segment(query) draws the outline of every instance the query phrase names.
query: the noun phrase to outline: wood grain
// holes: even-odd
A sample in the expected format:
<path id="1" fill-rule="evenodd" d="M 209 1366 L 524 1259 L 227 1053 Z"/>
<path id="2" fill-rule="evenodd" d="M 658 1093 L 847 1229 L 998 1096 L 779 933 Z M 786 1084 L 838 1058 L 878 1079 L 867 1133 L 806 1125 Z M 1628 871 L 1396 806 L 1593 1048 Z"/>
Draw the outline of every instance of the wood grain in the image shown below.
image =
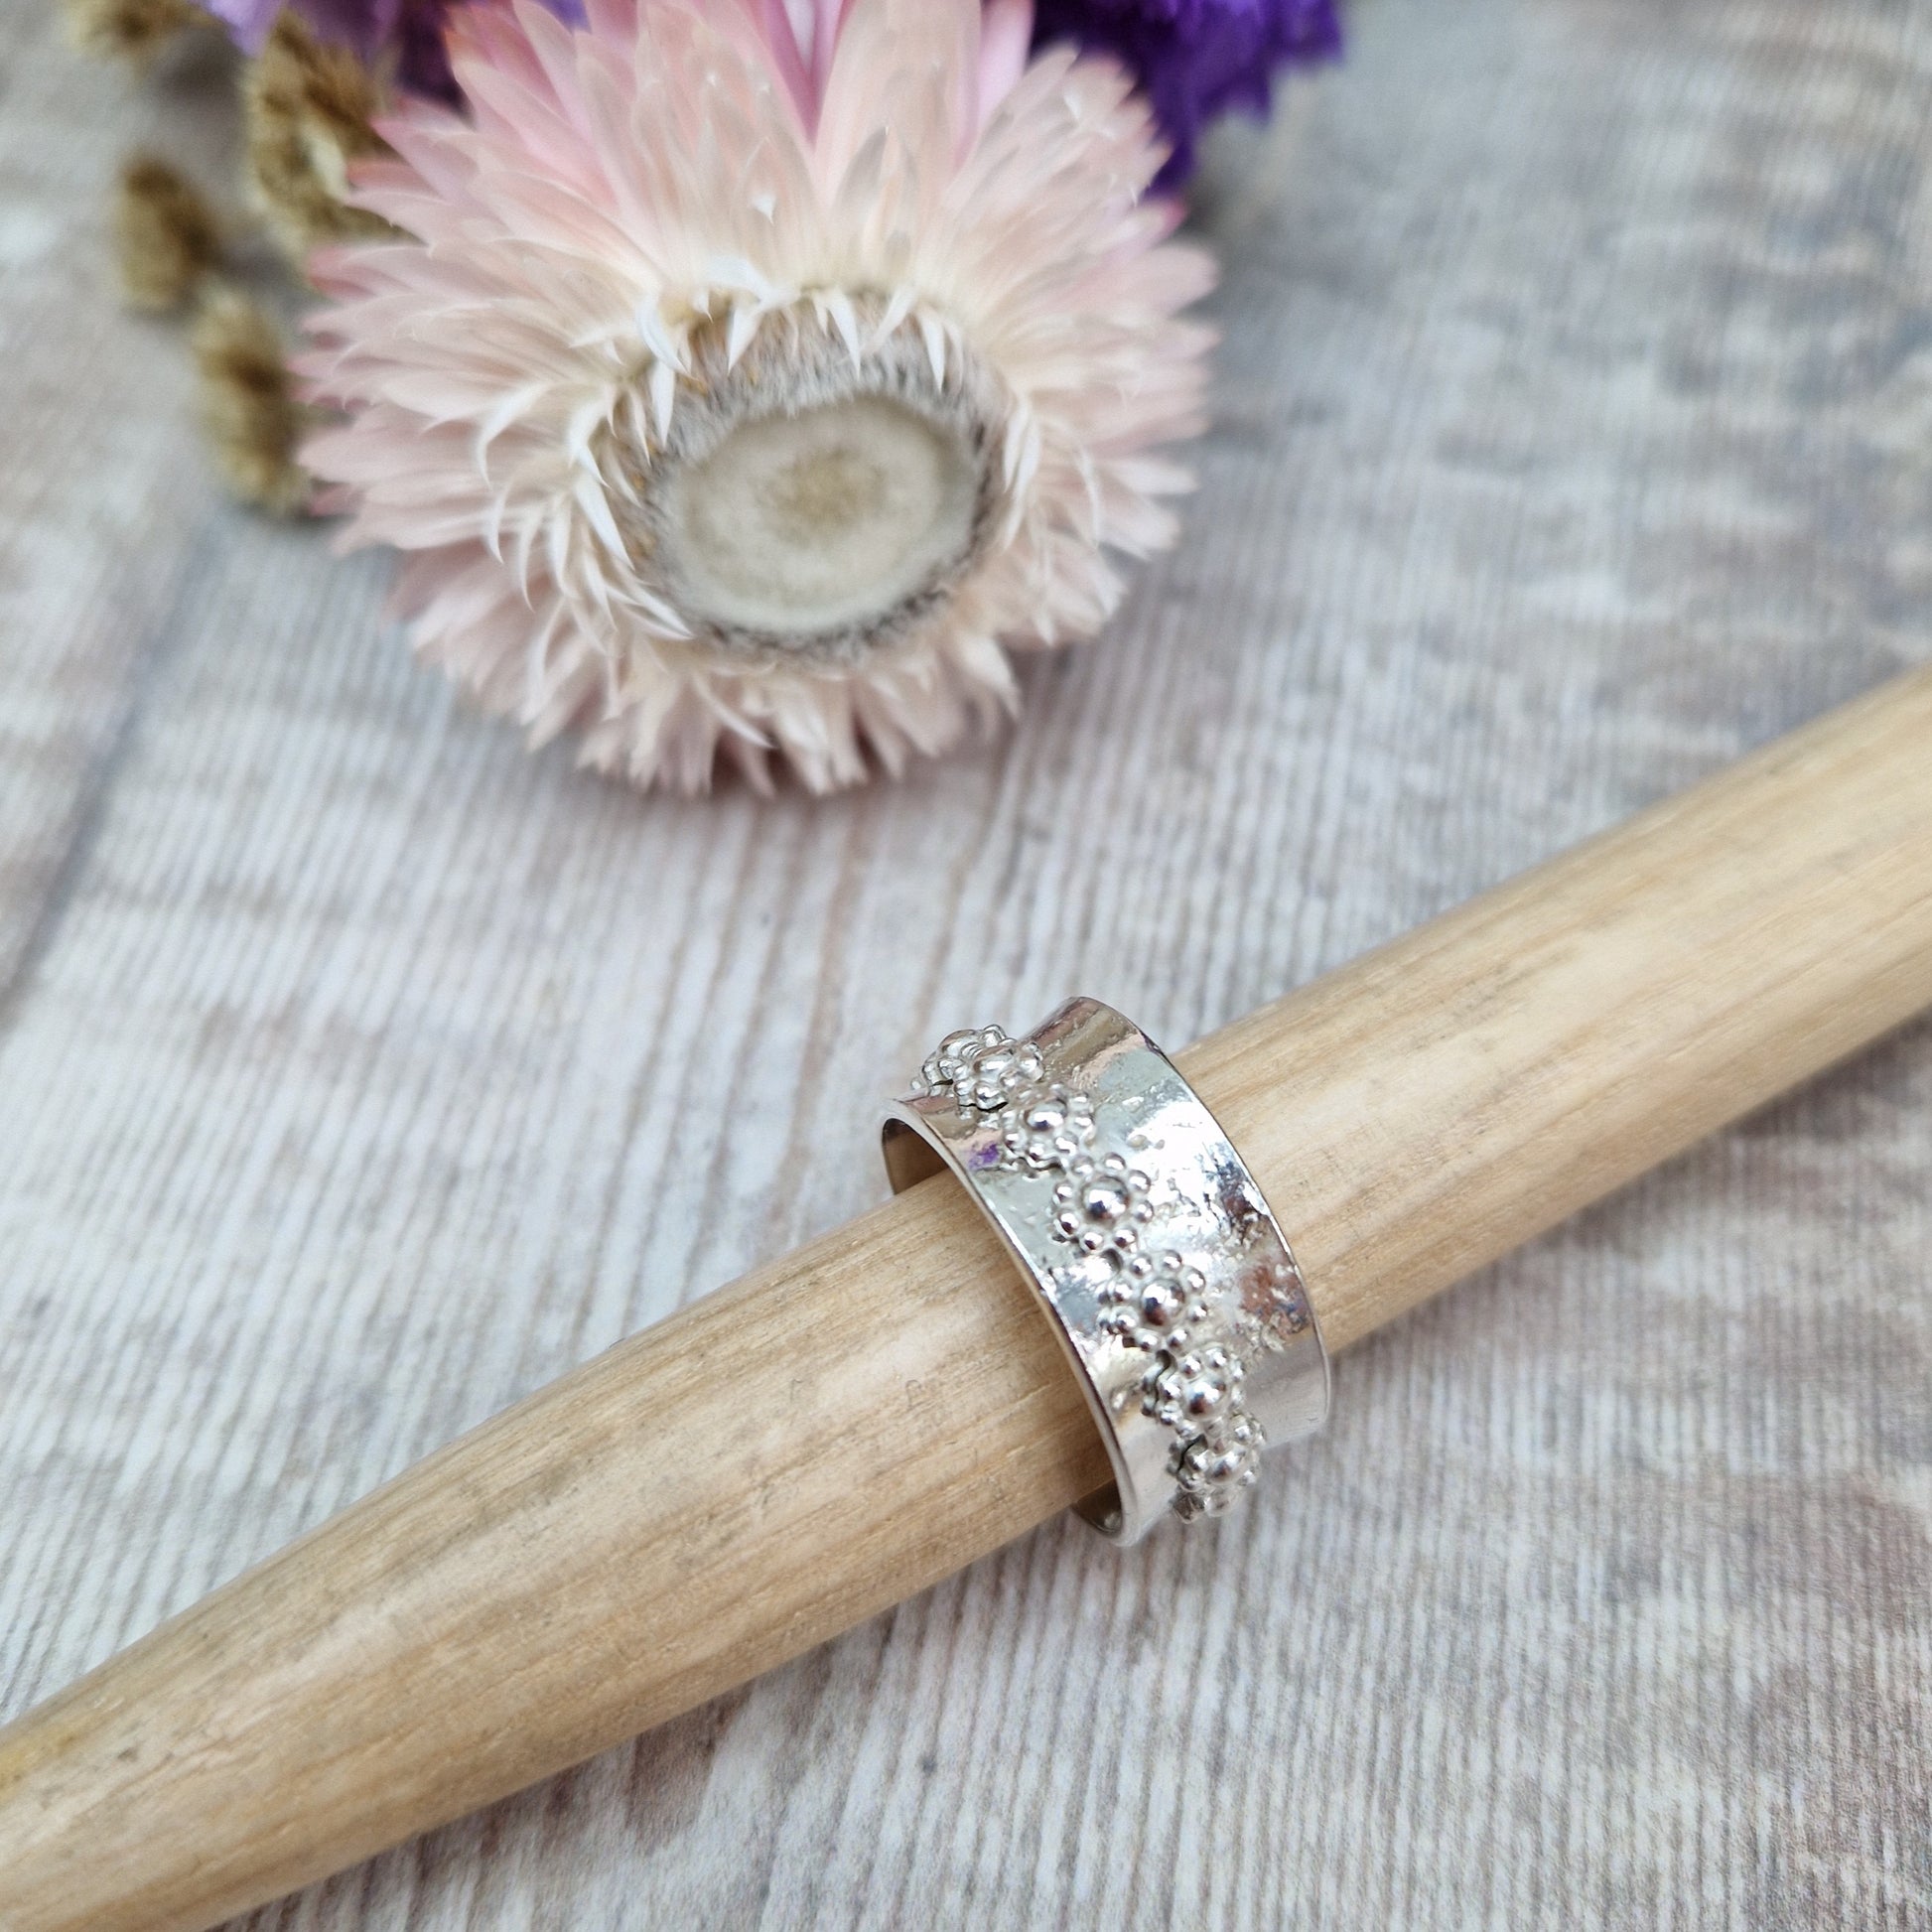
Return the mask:
<path id="1" fill-rule="evenodd" d="M 1665 794 L 1927 653 L 1929 37 L 1911 9 L 1786 1 L 1680 9 L 1366 0 L 1348 66 L 1301 91 L 1286 122 L 1223 144 L 1202 207 L 1224 256 L 1222 404 L 1184 551 L 1147 572 L 1107 647 L 1034 666 L 1024 727 L 999 750 L 846 801 L 637 806 L 460 713 L 376 625 L 382 573 L 222 510 L 195 452 L 179 341 L 114 316 L 97 219 L 120 127 L 117 81 L 69 60 L 39 8 L 0 12 L 0 418 L 35 461 L 0 464 L 0 897 L 9 979 L 0 1083 L 0 1704 L 19 1711 L 408 1462 L 636 1327 L 878 1199 L 866 1102 L 952 1023 L 1035 1015 L 1081 985 L 1184 1040 Z M 1922 1740 L 1932 1720 L 1932 1318 L 1924 1296 L 1932 1062 L 1921 1031 L 1682 1162 L 1348 1357 L 1335 1429 L 1238 1526 L 1120 1559 L 1060 1525 L 668 1729 L 259 1915 L 262 1927 L 1034 1924 L 1917 1925 L 1929 1913 Z"/>
<path id="2" fill-rule="evenodd" d="M 1107 1466 L 1072 1380 L 992 1233 L 943 1175 L 611 1351 L 412 1469 L 0 1733 L 0 1915 L 17 1932 L 194 1932 L 477 1807 L 721 1694 L 947 1576 L 1102 1485 Z M 1451 1281 L 1932 1004 L 1932 669 L 1890 684 L 1703 786 L 1202 1041 L 1185 1063 L 1290 1218 L 1329 1345 L 1345 1347 Z"/>

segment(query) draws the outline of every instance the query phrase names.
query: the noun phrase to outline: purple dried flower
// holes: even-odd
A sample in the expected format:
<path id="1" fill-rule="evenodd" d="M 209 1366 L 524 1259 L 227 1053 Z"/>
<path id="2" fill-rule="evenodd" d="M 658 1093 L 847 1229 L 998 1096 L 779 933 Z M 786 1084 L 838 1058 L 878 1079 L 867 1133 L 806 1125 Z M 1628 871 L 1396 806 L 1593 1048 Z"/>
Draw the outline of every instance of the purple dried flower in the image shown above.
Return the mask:
<path id="1" fill-rule="evenodd" d="M 280 0 L 209 0 L 210 11 L 228 28 L 230 36 L 243 51 L 251 54 L 259 51 L 280 8 Z"/>
<path id="2" fill-rule="evenodd" d="M 1335 0 L 1036 0 L 1035 45 L 1071 39 L 1084 48 L 1111 53 L 1129 68 L 1150 97 L 1173 151 L 1157 187 L 1176 188 L 1194 168 L 1196 138 L 1208 119 L 1236 105 L 1263 116 L 1270 110 L 1272 77 L 1281 67 L 1328 58 L 1340 51 L 1341 35 Z"/>
<path id="3" fill-rule="evenodd" d="M 1285 66 L 1322 60 L 1340 51 L 1337 0 L 1035 0 L 1035 45 L 1066 40 L 1120 59 L 1148 93 L 1173 151 L 1156 187 L 1176 189 L 1193 169 L 1196 139 L 1207 120 L 1235 105 L 1264 116 L 1270 109 L 1272 76 Z M 387 56 L 403 88 L 455 100 L 456 90 L 443 45 L 446 16 L 462 0 L 205 0 L 246 52 L 258 53 L 276 16 L 287 3 L 324 43 L 346 46 L 372 66 Z M 543 0 L 551 11 L 574 26 L 584 24 L 584 0 Z M 810 14 L 813 0 L 779 0 L 789 12 Z"/>

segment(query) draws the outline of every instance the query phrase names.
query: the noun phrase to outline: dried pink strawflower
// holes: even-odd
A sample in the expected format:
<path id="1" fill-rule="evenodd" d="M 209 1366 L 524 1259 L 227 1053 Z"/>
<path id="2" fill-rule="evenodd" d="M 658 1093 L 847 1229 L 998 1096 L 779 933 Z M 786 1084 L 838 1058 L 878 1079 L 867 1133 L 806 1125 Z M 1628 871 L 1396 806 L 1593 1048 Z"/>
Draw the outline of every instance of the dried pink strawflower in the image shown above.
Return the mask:
<path id="1" fill-rule="evenodd" d="M 419 101 L 380 126 L 400 160 L 360 165 L 356 201 L 414 238 L 325 252 L 314 271 L 331 296 L 306 372 L 348 420 L 304 452 L 352 517 L 346 540 L 410 551 L 397 595 L 419 650 L 539 740 L 576 728 L 586 762 L 644 784 L 704 789 L 722 755 L 764 785 L 775 754 L 819 790 L 941 749 L 1017 702 L 1005 645 L 1045 646 L 1094 632 L 1122 594 L 1110 553 L 1143 554 L 1173 538 L 1166 497 L 1188 481 L 1157 448 L 1199 428 L 1207 331 L 1177 315 L 1210 284 L 1207 258 L 1167 240 L 1175 210 L 1143 195 L 1165 158 L 1147 109 L 1118 68 L 1059 49 L 1027 64 L 1030 8 L 964 0 L 594 0 L 578 33 L 531 0 L 456 13 L 450 47 L 471 119 Z"/>

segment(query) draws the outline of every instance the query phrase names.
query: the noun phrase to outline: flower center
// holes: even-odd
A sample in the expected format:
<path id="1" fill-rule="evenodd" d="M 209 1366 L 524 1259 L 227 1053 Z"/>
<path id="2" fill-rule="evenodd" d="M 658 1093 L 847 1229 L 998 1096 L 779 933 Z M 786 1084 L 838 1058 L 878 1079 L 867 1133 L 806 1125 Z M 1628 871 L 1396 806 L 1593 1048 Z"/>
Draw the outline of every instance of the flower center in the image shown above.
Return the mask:
<path id="1" fill-rule="evenodd" d="M 666 481 L 661 562 L 677 606 L 685 617 L 736 630 L 813 637 L 875 622 L 956 569 L 972 545 L 979 477 L 972 453 L 956 430 L 889 396 L 862 394 L 788 414 L 751 416 L 740 423 L 703 460 L 682 466 Z"/>
<path id="2" fill-rule="evenodd" d="M 811 663 L 846 669 L 900 639 L 959 584 L 991 544 L 1005 499 L 1000 461 L 1008 404 L 996 384 L 954 346 L 939 377 L 917 328 L 905 326 L 857 353 L 809 314 L 769 317 L 748 353 L 733 367 L 716 332 L 694 342 L 691 376 L 678 386 L 669 433 L 645 450 L 617 452 L 630 500 L 613 502 L 638 575 L 679 616 L 701 647 L 755 664 Z"/>

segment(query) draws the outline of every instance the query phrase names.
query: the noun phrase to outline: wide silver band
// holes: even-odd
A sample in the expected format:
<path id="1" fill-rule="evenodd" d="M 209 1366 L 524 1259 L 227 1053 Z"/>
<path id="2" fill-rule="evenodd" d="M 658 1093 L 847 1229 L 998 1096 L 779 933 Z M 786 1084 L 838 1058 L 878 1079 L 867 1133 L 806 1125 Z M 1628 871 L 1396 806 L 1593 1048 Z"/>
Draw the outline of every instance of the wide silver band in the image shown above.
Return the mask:
<path id="1" fill-rule="evenodd" d="M 1133 1543 L 1170 1507 L 1185 1519 L 1219 1513 L 1253 1480 L 1260 1449 L 1311 1432 L 1326 1419 L 1329 1381 L 1325 1350 L 1294 1256 L 1255 1182 L 1217 1123 L 1161 1050 L 1119 1013 L 1090 999 L 1074 999 L 1029 1035 L 1013 1039 L 994 1027 L 952 1034 L 926 1061 L 913 1094 L 892 1106 L 883 1129 L 883 1150 L 894 1191 L 949 1169 L 978 1200 L 1033 1282 L 1080 1378 L 1110 1454 L 1115 1485 L 1082 1503 L 1081 1513 L 1115 1541 Z"/>

